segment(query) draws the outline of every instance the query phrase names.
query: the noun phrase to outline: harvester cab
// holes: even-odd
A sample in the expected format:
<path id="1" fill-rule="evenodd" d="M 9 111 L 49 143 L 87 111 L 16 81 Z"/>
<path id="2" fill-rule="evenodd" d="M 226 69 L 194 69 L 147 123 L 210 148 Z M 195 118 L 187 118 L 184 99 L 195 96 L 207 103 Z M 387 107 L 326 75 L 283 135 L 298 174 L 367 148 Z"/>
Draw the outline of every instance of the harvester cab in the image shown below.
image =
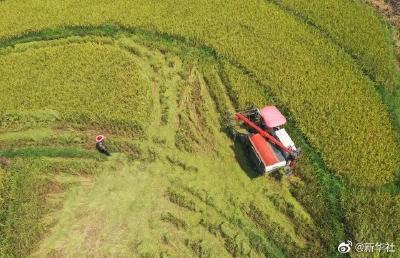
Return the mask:
<path id="1" fill-rule="evenodd" d="M 299 155 L 300 151 L 295 145 L 291 138 L 283 127 L 286 123 L 286 119 L 278 109 L 274 106 L 267 106 L 261 109 L 255 108 L 251 108 L 247 110 L 238 112 L 234 116 L 234 121 L 239 122 L 240 127 L 239 129 L 232 123 L 228 126 L 230 135 L 233 140 L 242 142 L 247 147 L 249 156 L 254 164 L 256 169 L 259 174 L 268 174 L 284 167 L 287 175 L 292 173 L 295 163 Z"/>

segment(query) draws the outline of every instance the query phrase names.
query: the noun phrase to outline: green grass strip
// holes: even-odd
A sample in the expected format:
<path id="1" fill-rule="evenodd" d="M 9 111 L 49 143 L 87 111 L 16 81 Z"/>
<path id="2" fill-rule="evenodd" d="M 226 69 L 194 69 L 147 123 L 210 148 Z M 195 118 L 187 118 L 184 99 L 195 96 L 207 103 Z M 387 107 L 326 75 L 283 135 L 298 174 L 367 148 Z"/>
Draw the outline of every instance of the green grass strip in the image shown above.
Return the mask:
<path id="1" fill-rule="evenodd" d="M 31 147 L 27 148 L 18 149 L 4 150 L 0 150 L 0 157 L 12 158 L 17 157 L 54 157 L 77 158 L 83 158 L 102 159 L 102 156 L 96 152 L 89 151 L 77 148 L 65 147 L 61 148 L 61 147 L 56 148 L 54 147 Z"/>

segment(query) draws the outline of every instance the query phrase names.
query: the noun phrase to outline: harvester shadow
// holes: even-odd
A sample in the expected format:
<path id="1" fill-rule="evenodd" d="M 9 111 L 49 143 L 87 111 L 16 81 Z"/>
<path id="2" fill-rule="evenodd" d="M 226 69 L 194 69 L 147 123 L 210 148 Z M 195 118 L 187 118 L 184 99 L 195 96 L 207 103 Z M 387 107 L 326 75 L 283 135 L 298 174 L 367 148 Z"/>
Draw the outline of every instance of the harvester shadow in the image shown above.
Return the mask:
<path id="1" fill-rule="evenodd" d="M 246 151 L 247 147 L 243 145 L 243 144 L 236 141 L 230 147 L 233 151 L 235 155 L 235 158 L 241 168 L 247 175 L 250 179 L 254 179 L 258 177 L 259 176 L 257 172 L 253 166 L 252 165 L 251 161 L 246 153 Z"/>

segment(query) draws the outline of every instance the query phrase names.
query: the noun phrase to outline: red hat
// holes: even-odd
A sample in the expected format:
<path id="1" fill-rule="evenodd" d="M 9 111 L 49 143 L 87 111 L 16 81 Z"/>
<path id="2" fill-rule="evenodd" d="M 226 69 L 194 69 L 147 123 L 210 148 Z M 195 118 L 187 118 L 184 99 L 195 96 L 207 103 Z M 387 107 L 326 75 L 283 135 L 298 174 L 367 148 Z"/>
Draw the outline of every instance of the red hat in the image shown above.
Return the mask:
<path id="1" fill-rule="evenodd" d="M 96 138 L 96 142 L 100 142 L 104 140 L 105 138 L 105 136 L 101 135 L 97 135 Z"/>

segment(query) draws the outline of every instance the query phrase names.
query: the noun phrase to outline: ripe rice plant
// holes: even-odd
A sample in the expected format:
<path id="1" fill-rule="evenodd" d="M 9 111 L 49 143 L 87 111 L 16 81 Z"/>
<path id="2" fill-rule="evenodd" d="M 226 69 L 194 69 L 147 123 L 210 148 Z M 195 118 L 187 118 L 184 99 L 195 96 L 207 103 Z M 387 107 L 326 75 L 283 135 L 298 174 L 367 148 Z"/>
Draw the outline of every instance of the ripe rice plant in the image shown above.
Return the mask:
<path id="1" fill-rule="evenodd" d="M 397 247 L 400 243 L 400 218 L 399 214 L 400 204 L 400 196 L 395 194 L 379 191 L 357 190 L 348 190 L 343 203 L 346 214 L 346 219 L 353 222 L 349 226 L 350 233 L 352 234 L 354 240 L 361 242 L 385 242 L 392 243 Z"/>
<path id="2" fill-rule="evenodd" d="M 382 19 L 368 6 L 361 1 L 331 0 L 324 1 L 312 0 L 287 0 L 279 1 L 271 0 L 303 21 L 314 26 L 323 34 L 332 40 L 341 47 L 359 63 L 360 69 L 364 70 L 378 85 L 383 87 L 388 90 L 394 90 L 397 84 L 399 78 L 396 64 L 395 52 L 392 47 L 388 47 L 392 43 L 391 31 Z"/>
<path id="3" fill-rule="evenodd" d="M 237 61 L 254 73 L 260 80 L 269 85 L 277 97 L 277 101 L 288 108 L 301 129 L 320 152 L 329 166 L 352 183 L 367 186 L 378 186 L 390 181 L 398 163 L 395 154 L 396 144 L 387 113 L 371 83 L 358 68 L 351 57 L 325 37 L 283 10 L 276 5 L 258 0 L 242 2 L 230 1 L 194 1 L 189 3 L 180 1 L 151 2 L 142 1 L 123 1 L 116 3 L 100 3 L 89 1 L 75 5 L 70 2 L 54 1 L 50 3 L 43 1 L 36 1 L 29 6 L 19 1 L 5 2 L 0 7 L 0 11 L 8 15 L 0 17 L 1 37 L 6 38 L 32 30 L 69 25 L 101 24 L 105 21 L 118 23 L 124 26 L 164 33 L 168 37 L 178 36 L 193 44 L 204 44 L 213 48 L 221 55 Z M 391 58 L 383 67 L 392 67 L 393 63 Z M 387 135 L 386 141 L 381 141 L 377 135 Z M 387 52 L 392 47 L 386 44 L 381 47 Z M 357 155 L 353 154 L 356 149 Z M 42 10 L 37 12 L 31 10 Z"/>
<path id="4" fill-rule="evenodd" d="M 274 104 L 273 99 L 268 90 L 268 89 L 263 87 L 251 78 L 243 73 L 239 68 L 232 65 L 227 62 L 224 65 L 224 70 L 226 74 L 226 79 L 231 91 L 230 93 L 231 97 L 236 103 L 237 108 L 244 109 L 242 108 L 247 108 L 253 105 L 260 107 L 267 105 Z"/>
<path id="5" fill-rule="evenodd" d="M 147 122 L 147 118 L 151 107 L 151 100 L 149 102 L 150 84 L 141 74 L 137 72 L 139 68 L 130 54 L 118 48 L 108 45 L 103 45 L 93 43 L 74 43 L 66 45 L 42 46 L 36 42 L 35 48 L 30 48 L 23 51 L 17 46 L 17 52 L 0 55 L 0 88 L 3 93 L 0 97 L 2 111 L 48 109 L 59 110 L 63 119 L 81 124 L 86 123 L 119 128 L 129 128 L 139 132 Z"/>
<path id="6" fill-rule="evenodd" d="M 128 256 L 134 253 L 140 256 L 173 256 L 324 257 L 337 255 L 336 243 L 348 237 L 361 241 L 392 240 L 399 244 L 398 210 L 399 206 L 398 183 L 393 183 L 394 174 L 399 166 L 398 147 L 387 109 L 375 86 L 382 85 L 386 94 L 395 87 L 398 75 L 386 26 L 370 9 L 355 1 L 252 0 L 244 1 L 203 0 L 193 1 L 92 1 L 62 0 L 9 1 L 0 1 L 0 171 L 0 236 L 0 256 L 27 256 L 37 246 L 36 257 L 57 256 Z M 222 113 L 253 104 L 260 106 L 271 103 L 280 106 L 289 120 L 288 131 L 304 150 L 294 177 L 284 177 L 281 181 L 270 178 L 255 178 L 244 149 L 227 137 L 220 122 Z M 113 153 L 111 157 L 100 156 L 90 141 L 98 126 L 111 134 L 106 143 Z M 58 189 L 87 178 L 89 187 L 77 187 L 66 200 L 55 198 L 56 204 L 47 202 L 48 194 L 67 189 Z M 42 240 L 45 225 L 41 223 L 48 206 L 65 207 L 54 215 L 56 226 Z M 132 130 L 142 137 L 131 137 Z"/>

